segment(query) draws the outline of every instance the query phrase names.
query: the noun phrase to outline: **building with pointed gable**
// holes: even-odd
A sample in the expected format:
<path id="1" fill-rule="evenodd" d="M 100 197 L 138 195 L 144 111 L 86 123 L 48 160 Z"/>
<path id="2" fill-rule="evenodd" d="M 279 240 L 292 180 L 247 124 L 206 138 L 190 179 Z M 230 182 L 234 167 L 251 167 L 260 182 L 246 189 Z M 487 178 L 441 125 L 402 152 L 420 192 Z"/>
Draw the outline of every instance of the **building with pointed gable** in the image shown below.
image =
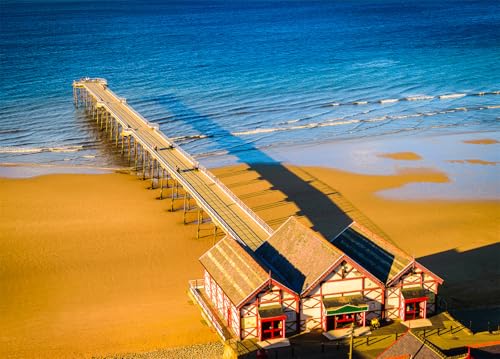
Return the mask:
<path id="1" fill-rule="evenodd" d="M 428 314 L 436 313 L 436 297 L 439 285 L 443 283 L 442 279 L 419 263 L 392 243 L 374 234 L 354 222 L 350 227 L 345 230 L 332 240 L 333 244 L 365 268 L 383 283 L 386 288 L 382 316 L 387 318 L 407 320 L 422 318 L 426 318 Z"/>
<path id="2" fill-rule="evenodd" d="M 403 320 L 423 318 L 435 310 L 435 297 L 442 280 L 394 245 L 354 223 L 341 231 L 330 242 L 293 217 L 291 217 L 263 242 L 255 251 L 227 235 L 199 259 L 205 270 L 203 285 L 194 289 L 201 291 L 203 295 L 198 297 L 207 301 L 233 337 L 241 340 L 251 338 L 262 340 L 285 337 L 306 330 L 317 329 L 327 331 L 352 325 L 363 326 L 372 318 L 399 318 Z"/>
<path id="3" fill-rule="evenodd" d="M 211 306 L 217 310 L 219 316 L 232 335 L 239 339 L 254 338 L 264 339 L 283 338 L 288 334 L 297 332 L 297 326 L 299 315 L 299 306 L 300 298 L 294 291 L 282 284 L 278 278 L 264 266 L 256 260 L 252 254 L 238 242 L 227 235 L 199 259 L 205 270 L 204 277 L 204 293 L 211 303 Z"/>

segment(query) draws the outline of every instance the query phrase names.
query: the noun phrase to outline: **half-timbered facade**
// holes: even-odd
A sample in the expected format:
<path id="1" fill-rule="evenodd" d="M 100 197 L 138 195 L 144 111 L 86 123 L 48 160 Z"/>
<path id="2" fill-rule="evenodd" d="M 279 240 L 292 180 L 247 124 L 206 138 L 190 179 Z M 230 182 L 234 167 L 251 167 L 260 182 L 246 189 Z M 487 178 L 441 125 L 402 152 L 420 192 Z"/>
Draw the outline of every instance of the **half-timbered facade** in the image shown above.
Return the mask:
<path id="1" fill-rule="evenodd" d="M 200 261 L 205 268 L 204 281 L 204 288 L 205 294 L 232 335 L 239 339 L 256 338 L 260 340 L 278 338 L 283 338 L 288 334 L 297 332 L 297 327 L 299 307 L 299 296 L 291 290 L 279 282 L 248 252 L 235 240 L 227 236 L 219 242 L 201 257 Z"/>
<path id="2" fill-rule="evenodd" d="M 362 326 L 366 324 L 366 319 L 381 315 L 384 297 L 384 286 L 381 282 L 348 256 L 295 218 L 291 217 L 279 228 L 270 237 L 256 252 L 272 270 L 277 271 L 286 284 L 301 296 L 300 326 L 301 330 L 312 329 L 322 329 L 326 331 L 343 327 L 355 322 Z"/>
<path id="3" fill-rule="evenodd" d="M 320 330 L 327 331 L 344 328 L 353 325 L 364 326 L 373 318 L 398 318 L 405 320 L 424 318 L 436 311 L 436 296 L 441 279 L 393 244 L 371 233 L 364 228 L 354 223 L 337 234 L 330 242 L 293 217 L 291 217 L 254 251 L 227 236 L 202 256 L 200 260 L 205 269 L 204 280 L 204 294 L 234 337 L 241 339 L 256 338 L 260 340 L 282 338 L 306 330 Z"/>
<path id="4" fill-rule="evenodd" d="M 384 296 L 384 285 L 348 257 L 344 255 L 338 265 L 310 290 L 302 295 L 302 329 L 321 329 L 325 331 L 346 327 L 354 323 L 358 326 L 365 326 L 367 321 L 375 317 L 379 317 L 383 308 Z"/>
<path id="5" fill-rule="evenodd" d="M 385 287 L 384 303 L 381 317 L 405 320 L 423 318 L 436 312 L 436 297 L 439 285 L 444 282 L 441 278 L 417 262 L 410 256 L 392 243 L 374 234 L 354 222 L 349 228 L 333 239 L 332 243 L 353 258 L 377 278 Z"/>
<path id="6" fill-rule="evenodd" d="M 414 260 L 410 265 L 406 268 L 388 284 L 386 291 L 386 315 L 390 318 L 399 318 L 403 320 L 411 320 L 421 318 L 426 318 L 427 316 L 435 313 L 437 309 L 437 295 L 439 285 L 443 283 L 442 279 Z"/>

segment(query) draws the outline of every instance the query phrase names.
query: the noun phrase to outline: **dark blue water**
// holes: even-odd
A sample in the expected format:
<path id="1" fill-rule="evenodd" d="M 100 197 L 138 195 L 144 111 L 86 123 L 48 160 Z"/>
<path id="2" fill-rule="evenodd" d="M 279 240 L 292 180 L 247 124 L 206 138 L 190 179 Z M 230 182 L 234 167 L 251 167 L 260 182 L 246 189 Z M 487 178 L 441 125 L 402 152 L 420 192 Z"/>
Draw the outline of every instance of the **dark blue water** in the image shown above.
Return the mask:
<path id="1" fill-rule="evenodd" d="M 421 133 L 427 131 L 499 131 L 500 120 L 500 76 L 500 5 L 499 1 L 306 1 L 129 1 L 96 2 L 90 1 L 24 2 L 0 1 L 0 162 L 103 164 L 112 162 L 100 136 L 72 105 L 71 80 L 83 77 L 104 77 L 115 92 L 127 98 L 130 104 L 151 121 L 159 123 L 166 134 L 177 139 L 189 151 L 201 157 L 240 151 L 239 157 L 245 159 L 246 144 L 253 148 L 379 136 L 394 133 Z M 455 99 L 440 99 L 441 94 L 468 94 Z M 433 96 L 417 101 L 403 100 L 416 95 Z M 399 99 L 395 102 L 379 103 L 388 99 Z"/>

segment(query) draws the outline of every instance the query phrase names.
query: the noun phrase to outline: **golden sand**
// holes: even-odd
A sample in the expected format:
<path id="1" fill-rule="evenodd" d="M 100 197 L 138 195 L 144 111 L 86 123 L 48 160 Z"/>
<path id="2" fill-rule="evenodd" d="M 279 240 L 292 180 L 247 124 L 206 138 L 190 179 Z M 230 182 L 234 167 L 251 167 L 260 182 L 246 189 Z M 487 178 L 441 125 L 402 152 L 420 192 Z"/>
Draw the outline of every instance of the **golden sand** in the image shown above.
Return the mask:
<path id="1" fill-rule="evenodd" d="M 131 175 L 109 174 L 105 175 L 51 175 L 28 179 L 0 179 L 0 340 L 0 356 L 52 358 L 101 355 L 111 353 L 150 351 L 159 348 L 214 341 L 216 337 L 202 322 L 199 310 L 187 301 L 187 281 L 203 274 L 197 258 L 213 244 L 211 235 L 197 240 L 195 226 L 182 225 L 182 212 L 168 213 L 169 200 L 157 200 L 158 190 L 147 190 L 148 184 Z M 391 176 L 368 176 L 321 168 L 306 168 L 275 166 L 255 166 L 251 168 L 242 165 L 213 171 L 239 196 L 275 228 L 291 215 L 298 215 L 316 228 L 324 229 L 332 219 L 334 203 L 363 224 L 376 223 L 375 229 L 381 228 L 401 247 L 417 257 L 447 281 L 442 294 L 461 297 L 469 305 L 485 304 L 484 297 L 500 298 L 500 270 L 493 257 L 498 246 L 500 202 L 496 201 L 403 201 L 382 199 L 375 194 L 379 190 L 398 187 L 411 182 L 447 182 L 446 174 L 423 169 L 403 171 Z"/>
<path id="2" fill-rule="evenodd" d="M 216 337 L 202 322 L 198 309 L 187 301 L 187 280 L 201 277 L 202 270 L 197 258 L 212 245 L 212 238 L 195 240 L 193 227 L 182 225 L 182 212 L 171 213 L 166 211 L 167 202 L 156 200 L 159 191 L 146 190 L 147 184 L 130 175 L 110 174 L 106 175 L 53 175 L 27 179 L 0 179 L 1 214 L 0 233 L 0 357 L 4 358 L 8 353 L 20 357 L 74 357 L 81 353 L 89 356 L 106 353 L 151 350 L 162 347 L 214 341 Z"/>
<path id="3" fill-rule="evenodd" d="M 421 160 L 422 158 L 421 156 L 413 152 L 397 152 L 393 153 L 383 153 L 378 155 L 378 157 L 389 158 L 389 159 L 398 160 L 410 160 L 414 161 L 417 160 Z"/>

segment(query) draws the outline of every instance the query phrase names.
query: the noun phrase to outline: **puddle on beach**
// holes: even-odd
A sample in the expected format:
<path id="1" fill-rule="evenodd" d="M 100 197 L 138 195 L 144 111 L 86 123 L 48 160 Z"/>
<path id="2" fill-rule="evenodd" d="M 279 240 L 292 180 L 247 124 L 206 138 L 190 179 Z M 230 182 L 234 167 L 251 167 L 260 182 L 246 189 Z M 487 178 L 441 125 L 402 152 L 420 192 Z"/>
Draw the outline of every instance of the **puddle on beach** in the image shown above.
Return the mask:
<path id="1" fill-rule="evenodd" d="M 345 171 L 371 175 L 393 175 L 406 171 L 433 170 L 446 174 L 450 181 L 445 183 L 410 183 L 399 188 L 380 191 L 378 195 L 391 199 L 404 199 L 421 200 L 436 199 L 459 200 L 500 200 L 500 146 L 498 142 L 499 132 L 491 133 L 455 134 L 434 136 L 430 135 L 421 136 L 382 137 L 375 139 L 346 141 L 290 148 L 273 149 L 271 155 L 274 159 L 296 165 L 331 167 Z M 487 138 L 492 141 L 480 141 Z"/>

